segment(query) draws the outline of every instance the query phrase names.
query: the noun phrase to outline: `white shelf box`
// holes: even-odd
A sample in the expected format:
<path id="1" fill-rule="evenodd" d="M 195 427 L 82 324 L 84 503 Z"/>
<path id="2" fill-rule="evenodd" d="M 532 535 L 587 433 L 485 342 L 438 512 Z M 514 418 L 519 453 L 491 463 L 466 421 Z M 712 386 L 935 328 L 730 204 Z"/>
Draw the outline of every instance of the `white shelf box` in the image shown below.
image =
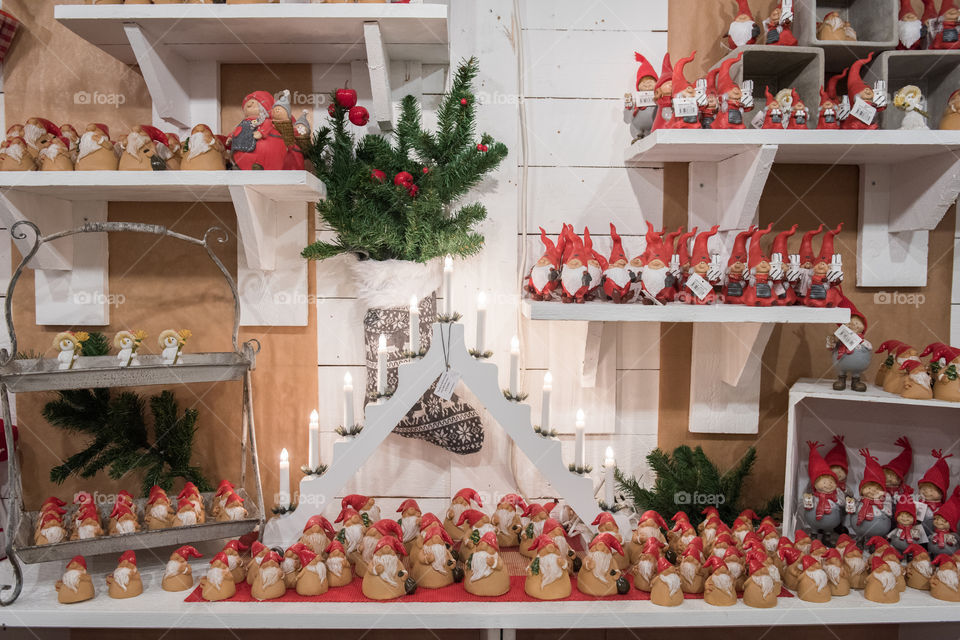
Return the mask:
<path id="1" fill-rule="evenodd" d="M 927 101 L 928 123 L 931 129 L 937 129 L 941 118 L 945 112 L 950 95 L 960 87 L 960 51 L 943 51 L 925 50 L 921 51 L 887 51 L 882 53 L 869 64 L 863 77 L 870 87 L 878 80 L 885 80 L 891 103 L 882 115 L 882 125 L 884 129 L 899 130 L 905 113 L 892 105 L 893 95 L 903 86 L 914 85 L 919 87 Z"/>
<path id="2" fill-rule="evenodd" d="M 865 447 L 884 464 L 902 451 L 894 443 L 900 435 L 909 437 L 913 450 L 913 463 L 906 483 L 915 488 L 918 480 L 935 461 L 930 453 L 932 449 L 942 449 L 948 454 L 955 446 L 960 416 L 960 404 L 936 400 L 911 400 L 886 392 L 870 383 L 866 392 L 832 390 L 832 380 L 800 379 L 791 387 L 789 395 L 788 424 L 784 494 L 784 531 L 794 531 L 797 526 L 797 497 L 807 489 L 809 449 L 805 442 L 812 440 L 825 444 L 820 450 L 823 456 L 833 445 L 833 435 L 845 435 L 849 466 L 847 486 L 854 496 L 863 474 L 864 460 L 857 452 Z"/>
<path id="3" fill-rule="evenodd" d="M 824 57 L 822 49 L 814 47 L 789 47 L 762 45 L 748 45 L 739 48 L 726 56 L 724 60 L 735 57 L 742 52 L 742 60 L 731 67 L 731 77 L 738 85 L 742 85 L 743 80 L 754 80 L 755 111 L 747 115 L 748 126 L 754 114 L 766 105 L 765 87 L 769 87 L 771 94 L 775 95 L 781 89 L 796 88 L 801 98 L 810 110 L 812 123 L 816 124 L 816 107 L 819 103 L 819 89 L 823 81 L 824 73 Z"/>
<path id="4" fill-rule="evenodd" d="M 815 308 L 800 306 L 762 308 L 723 304 L 709 305 L 697 305 L 678 303 L 671 303 L 663 305 L 627 304 L 617 304 L 610 302 L 592 302 L 581 304 L 567 304 L 557 301 L 540 301 L 524 300 L 522 307 L 523 314 L 533 320 L 609 322 L 645 322 L 779 324 L 844 323 L 850 320 L 850 309 L 830 308 Z"/>
<path id="5" fill-rule="evenodd" d="M 882 50 L 896 48 L 898 41 L 897 27 L 899 4 L 898 0 L 794 0 L 794 30 L 800 45 L 822 47 L 825 55 L 827 70 L 838 72 L 859 58 L 864 58 L 872 51 L 878 52 Z M 849 22 L 857 34 L 857 41 L 838 41 L 820 40 L 817 36 L 817 24 L 831 11 L 837 11 L 845 21 Z"/>

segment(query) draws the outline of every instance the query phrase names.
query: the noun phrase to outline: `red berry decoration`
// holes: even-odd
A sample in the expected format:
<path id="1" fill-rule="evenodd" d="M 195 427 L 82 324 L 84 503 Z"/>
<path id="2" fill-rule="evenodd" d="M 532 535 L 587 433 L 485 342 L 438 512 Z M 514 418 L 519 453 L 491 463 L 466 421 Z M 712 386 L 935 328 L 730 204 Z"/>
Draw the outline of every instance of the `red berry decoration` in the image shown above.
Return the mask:
<path id="1" fill-rule="evenodd" d="M 418 186 L 414 185 L 410 185 L 408 188 L 408 193 L 411 198 L 412 198 L 416 197 L 419 191 L 419 190 Z"/>
<path id="2" fill-rule="evenodd" d="M 426 175 L 427 174 L 429 173 L 429 167 L 423 167 L 422 169 L 422 173 Z"/>
<path id="3" fill-rule="evenodd" d="M 344 88 L 336 89 L 335 97 L 337 104 L 343 108 L 350 109 L 357 104 L 357 93 L 354 89 Z"/>
<path id="4" fill-rule="evenodd" d="M 477 150 L 481 152 L 485 152 L 488 151 L 488 146 L 482 143 L 477 145 Z"/>
<path id="5" fill-rule="evenodd" d="M 350 122 L 357 126 L 365 126 L 369 121 L 369 112 L 364 106 L 355 106 L 350 108 L 348 116 Z"/>
<path id="6" fill-rule="evenodd" d="M 382 183 L 386 180 L 386 175 L 384 171 L 378 169 L 374 169 L 371 174 L 371 178 L 376 181 Z"/>
<path id="7" fill-rule="evenodd" d="M 460 104 L 464 106 L 465 106 L 468 104 L 468 100 L 465 98 L 463 98 L 460 100 Z"/>
<path id="8" fill-rule="evenodd" d="M 397 173 L 394 179 L 394 185 L 400 186 L 409 187 L 413 185 L 413 176 L 409 172 L 404 171 Z"/>
<path id="9" fill-rule="evenodd" d="M 335 105 L 331 103 L 328 107 L 328 114 L 332 117 L 336 116 L 335 115 Z"/>

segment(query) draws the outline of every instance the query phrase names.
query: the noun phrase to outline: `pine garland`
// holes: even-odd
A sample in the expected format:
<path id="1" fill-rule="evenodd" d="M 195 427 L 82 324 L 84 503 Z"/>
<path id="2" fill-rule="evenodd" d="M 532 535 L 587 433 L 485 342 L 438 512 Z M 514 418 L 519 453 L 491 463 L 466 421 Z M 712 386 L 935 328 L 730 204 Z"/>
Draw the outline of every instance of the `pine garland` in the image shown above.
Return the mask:
<path id="1" fill-rule="evenodd" d="M 366 135 L 357 142 L 348 129 L 347 111 L 334 100 L 330 124 L 315 133 L 310 155 L 317 176 L 327 186 L 327 198 L 317 205 L 322 219 L 337 234 L 334 240 L 313 242 L 302 251 L 303 258 L 321 260 L 348 252 L 373 260 L 400 259 L 422 263 L 444 255 L 467 256 L 479 253 L 484 239 L 475 227 L 486 218 L 487 211 L 481 203 L 467 203 L 455 210 L 455 205 L 507 156 L 507 148 L 487 134 L 475 137 L 476 98 L 471 89 L 479 69 L 476 57 L 460 63 L 450 89 L 437 109 L 437 133 L 428 132 L 422 126 L 420 106 L 413 96 L 405 96 L 392 141 L 380 135 Z M 400 172 L 409 172 L 414 189 L 393 182 Z M 373 173 L 384 172 L 379 180 Z"/>

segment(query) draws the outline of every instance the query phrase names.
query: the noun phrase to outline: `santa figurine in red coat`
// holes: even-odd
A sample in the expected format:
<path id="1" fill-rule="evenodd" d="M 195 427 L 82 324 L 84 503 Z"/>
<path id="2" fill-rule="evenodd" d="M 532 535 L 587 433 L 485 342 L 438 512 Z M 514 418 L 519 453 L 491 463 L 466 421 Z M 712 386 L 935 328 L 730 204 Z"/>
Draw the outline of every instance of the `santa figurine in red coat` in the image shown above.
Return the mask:
<path id="1" fill-rule="evenodd" d="M 717 256 L 711 255 L 708 246 L 708 240 L 717 233 L 720 226 L 716 225 L 708 231 L 701 232 L 696 238 L 690 259 L 691 265 L 690 273 L 685 284 L 685 289 L 679 297 L 680 301 L 701 305 L 717 303 L 717 288 L 722 284 L 723 274 Z M 696 294 L 693 283 L 700 282 L 696 278 L 704 279 L 710 287 L 702 297 Z"/>
<path id="2" fill-rule="evenodd" d="M 768 307 L 777 304 L 777 299 L 773 290 L 773 284 L 770 277 L 771 268 L 769 259 L 762 251 L 761 238 L 772 230 L 772 223 L 765 229 L 758 229 L 751 235 L 748 266 L 750 270 L 750 283 L 744 292 L 743 303 L 748 306 L 757 306 Z"/>
<path id="3" fill-rule="evenodd" d="M 842 129 L 863 130 L 879 129 L 879 113 L 886 109 L 887 100 L 885 84 L 883 80 L 878 80 L 873 88 L 865 84 L 861 77 L 861 70 L 863 66 L 871 61 L 874 55 L 872 51 L 865 59 L 857 60 L 850 68 L 847 83 L 847 91 L 851 105 L 851 111 L 842 124 Z M 945 0 L 945 2 L 952 2 L 952 0 Z"/>
<path id="4" fill-rule="evenodd" d="M 278 170 L 283 169 L 288 153 L 287 145 L 273 124 L 270 114 L 274 104 L 274 97 L 267 91 L 255 91 L 244 98 L 242 109 L 244 118 L 231 135 L 230 140 L 233 160 L 241 170 Z"/>
<path id="5" fill-rule="evenodd" d="M 794 286 L 798 304 L 802 304 L 809 290 L 813 273 L 813 265 L 817 258 L 812 247 L 812 239 L 822 231 L 824 224 L 820 224 L 818 228 L 804 233 L 798 253 L 790 256 L 790 264 L 787 271 L 787 280 Z"/>
<path id="6" fill-rule="evenodd" d="M 766 101 L 764 120 L 761 129 L 774 129 L 779 130 L 784 128 L 784 116 L 782 107 L 776 97 L 769 92 L 769 87 L 765 86 L 764 91 L 765 91 Z"/>
<path id="7" fill-rule="evenodd" d="M 730 58 L 721 63 L 717 78 L 717 91 L 721 95 L 720 104 L 720 112 L 712 128 L 717 129 L 745 129 L 744 113 L 753 110 L 752 81 L 745 81 L 743 89 L 734 83 L 730 75 L 730 68 L 742 58 L 742 52 L 734 58 Z"/>
<path id="8" fill-rule="evenodd" d="M 662 253 L 665 258 L 669 256 L 669 262 L 667 268 L 667 275 L 666 279 L 667 285 L 658 299 L 662 302 L 671 302 L 675 300 L 677 292 L 677 279 L 680 271 L 679 262 L 679 255 L 674 251 L 675 241 L 682 233 L 683 227 L 681 226 L 674 232 L 667 233 L 663 235 L 662 246 Z M 661 235 L 666 231 L 664 230 Z"/>
<path id="9" fill-rule="evenodd" d="M 675 66 L 672 76 L 673 102 L 674 106 L 672 119 L 667 123 L 666 128 L 677 129 L 700 129 L 699 114 L 699 107 L 695 102 L 697 95 L 696 87 L 688 82 L 684 74 L 685 65 L 694 60 L 696 54 L 695 50 L 690 56 L 680 59 Z M 689 103 L 692 110 L 689 115 L 678 115 L 677 111 L 678 101 L 685 101 Z M 702 99 L 705 103 L 705 94 Z"/>
<path id="10" fill-rule="evenodd" d="M 773 10 L 768 18 L 762 22 L 766 32 L 760 44 L 764 44 L 774 46 L 798 46 L 798 41 L 792 32 L 791 28 L 793 17 L 792 8 L 784 11 L 782 0 Z"/>
<path id="11" fill-rule="evenodd" d="M 960 31 L 958 31 L 958 19 L 960 19 L 960 11 L 955 7 L 954 0 L 943 0 L 940 9 L 939 16 L 941 24 L 940 31 L 935 37 L 930 48 L 939 50 L 960 48 Z"/>
<path id="12" fill-rule="evenodd" d="M 758 229 L 754 225 L 750 228 L 737 234 L 728 260 L 726 279 L 723 289 L 724 302 L 728 304 L 741 304 L 747 282 L 747 269 L 748 255 L 746 243 L 748 238 Z"/>
<path id="13" fill-rule="evenodd" d="M 590 274 L 590 287 L 585 299 L 589 301 L 595 299 L 597 290 L 601 287 L 603 275 L 608 265 L 607 259 L 593 248 L 592 239 L 588 227 L 584 227 L 583 241 L 587 262 L 588 273 Z"/>
<path id="14" fill-rule="evenodd" d="M 834 245 L 834 238 L 841 230 L 844 223 L 840 223 L 836 229 L 827 231 L 822 241 L 820 253 L 813 267 L 809 291 L 804 301 L 805 306 L 818 307 L 837 307 L 844 298 L 840 285 L 843 279 L 842 264 L 840 254 L 833 253 Z"/>
<path id="15" fill-rule="evenodd" d="M 675 292 L 674 299 L 685 290 L 684 285 L 689 276 L 690 268 L 690 260 L 689 241 L 697 235 L 698 228 L 694 227 L 691 231 L 681 234 L 677 241 L 676 252 L 671 259 L 670 272 L 674 280 L 674 288 Z"/>
<path id="16" fill-rule="evenodd" d="M 673 71 L 668 52 L 664 57 L 660 76 L 655 85 L 654 92 L 654 97 L 657 107 L 657 111 L 653 123 L 652 130 L 666 128 L 667 124 L 673 117 L 672 96 L 673 92 L 672 75 Z"/>
<path id="17" fill-rule="evenodd" d="M 711 129 L 714 122 L 719 111 L 719 99 L 717 93 L 716 78 L 720 68 L 709 71 L 706 77 L 706 83 L 705 96 L 699 105 L 701 129 Z"/>
<path id="18" fill-rule="evenodd" d="M 618 233 L 614 224 L 610 222 L 611 237 L 613 243 L 607 267 L 603 274 L 603 289 L 605 296 L 615 303 L 623 303 L 628 302 L 634 297 L 634 293 L 631 289 L 632 282 L 627 267 L 628 262 L 622 244 L 622 240 Z"/>
<path id="19" fill-rule="evenodd" d="M 749 5 L 748 0 L 737 0 L 738 8 L 737 14 L 733 22 L 729 26 L 727 36 L 727 43 L 730 49 L 735 49 L 745 45 L 754 44 L 761 31 L 760 27 L 756 23 L 752 15 Z"/>
<path id="20" fill-rule="evenodd" d="M 560 278 L 562 290 L 561 301 L 565 303 L 584 303 L 587 295 L 593 287 L 587 263 L 587 254 L 582 239 L 567 227 L 566 248 L 570 249 L 569 254 L 565 256 Z"/>
<path id="21" fill-rule="evenodd" d="M 787 129 L 796 130 L 805 130 L 809 129 L 809 111 L 799 95 L 795 88 L 792 91 L 792 110 L 787 127 Z"/>
<path id="22" fill-rule="evenodd" d="M 922 48 L 925 32 L 925 28 L 919 17 L 913 8 L 912 4 L 912 0 L 900 0 L 900 8 L 898 16 L 898 50 L 916 50 Z"/>
<path id="23" fill-rule="evenodd" d="M 563 236 L 558 240 L 559 246 L 555 245 L 553 241 L 547 237 L 545 230 L 540 226 L 541 240 L 546 250 L 531 269 L 527 284 L 527 290 L 532 299 L 539 301 L 551 299 L 560 279 L 560 272 Z"/>
<path id="24" fill-rule="evenodd" d="M 799 226 L 795 223 L 790 230 L 778 233 L 771 248 L 770 265 L 770 280 L 773 286 L 773 292 L 776 299 L 775 304 L 779 306 L 789 306 L 795 304 L 796 300 L 795 292 L 787 277 L 787 264 L 783 261 L 789 258 L 787 241 L 794 234 Z"/>
<path id="25" fill-rule="evenodd" d="M 664 296 L 669 295 L 662 292 L 671 287 L 673 281 L 669 277 L 669 270 L 667 264 L 670 257 L 664 249 L 663 244 L 662 232 L 655 232 L 652 224 L 647 220 L 648 231 L 646 235 L 646 248 L 641 257 L 642 269 L 639 278 L 645 298 L 644 303 L 653 304 L 653 299 L 663 302 Z"/>

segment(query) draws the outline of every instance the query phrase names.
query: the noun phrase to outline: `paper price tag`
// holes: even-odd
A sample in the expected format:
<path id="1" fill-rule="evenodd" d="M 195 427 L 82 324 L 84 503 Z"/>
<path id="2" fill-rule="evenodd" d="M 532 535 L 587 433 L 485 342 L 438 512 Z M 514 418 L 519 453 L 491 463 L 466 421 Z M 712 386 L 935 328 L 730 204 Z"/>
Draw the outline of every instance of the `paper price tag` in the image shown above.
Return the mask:
<path id="1" fill-rule="evenodd" d="M 434 395 L 444 400 L 449 401 L 456 386 L 461 378 L 461 374 L 451 369 L 449 369 L 440 375 L 435 385 L 434 391 Z"/>
<path id="2" fill-rule="evenodd" d="M 855 102 L 851 110 L 850 116 L 851 115 L 866 124 L 871 124 L 876 116 L 877 110 L 875 107 L 869 104 L 858 97 Z"/>
<path id="3" fill-rule="evenodd" d="M 927 504 L 921 501 L 916 501 L 916 517 L 918 521 L 923 521 L 926 517 L 928 508 L 929 508 Z"/>
<path id="4" fill-rule="evenodd" d="M 698 113 L 698 108 L 695 99 L 691 98 L 674 98 L 673 103 L 674 113 L 675 117 L 685 117 L 696 116 Z"/>
<path id="5" fill-rule="evenodd" d="M 813 495 L 808 493 L 803 493 L 803 505 L 805 509 L 810 509 L 814 508 L 814 500 Z"/>
<path id="6" fill-rule="evenodd" d="M 848 514 L 852 514 L 856 512 L 856 503 L 853 497 L 847 496 L 846 499 L 846 511 Z"/>
<path id="7" fill-rule="evenodd" d="M 685 286 L 691 290 L 701 301 L 712 291 L 712 287 L 708 281 L 698 274 L 694 273 L 688 277 Z"/>
<path id="8" fill-rule="evenodd" d="M 844 345 L 847 349 L 851 351 L 861 344 L 863 340 L 861 337 L 845 325 L 841 325 L 835 332 L 834 334 Z"/>
<path id="9" fill-rule="evenodd" d="M 766 109 L 762 109 L 757 111 L 757 112 L 751 121 L 751 127 L 755 129 L 761 129 L 764 123 L 766 113 Z"/>
<path id="10" fill-rule="evenodd" d="M 656 103 L 653 91 L 640 91 L 637 95 L 636 105 L 643 107 L 655 106 Z"/>

